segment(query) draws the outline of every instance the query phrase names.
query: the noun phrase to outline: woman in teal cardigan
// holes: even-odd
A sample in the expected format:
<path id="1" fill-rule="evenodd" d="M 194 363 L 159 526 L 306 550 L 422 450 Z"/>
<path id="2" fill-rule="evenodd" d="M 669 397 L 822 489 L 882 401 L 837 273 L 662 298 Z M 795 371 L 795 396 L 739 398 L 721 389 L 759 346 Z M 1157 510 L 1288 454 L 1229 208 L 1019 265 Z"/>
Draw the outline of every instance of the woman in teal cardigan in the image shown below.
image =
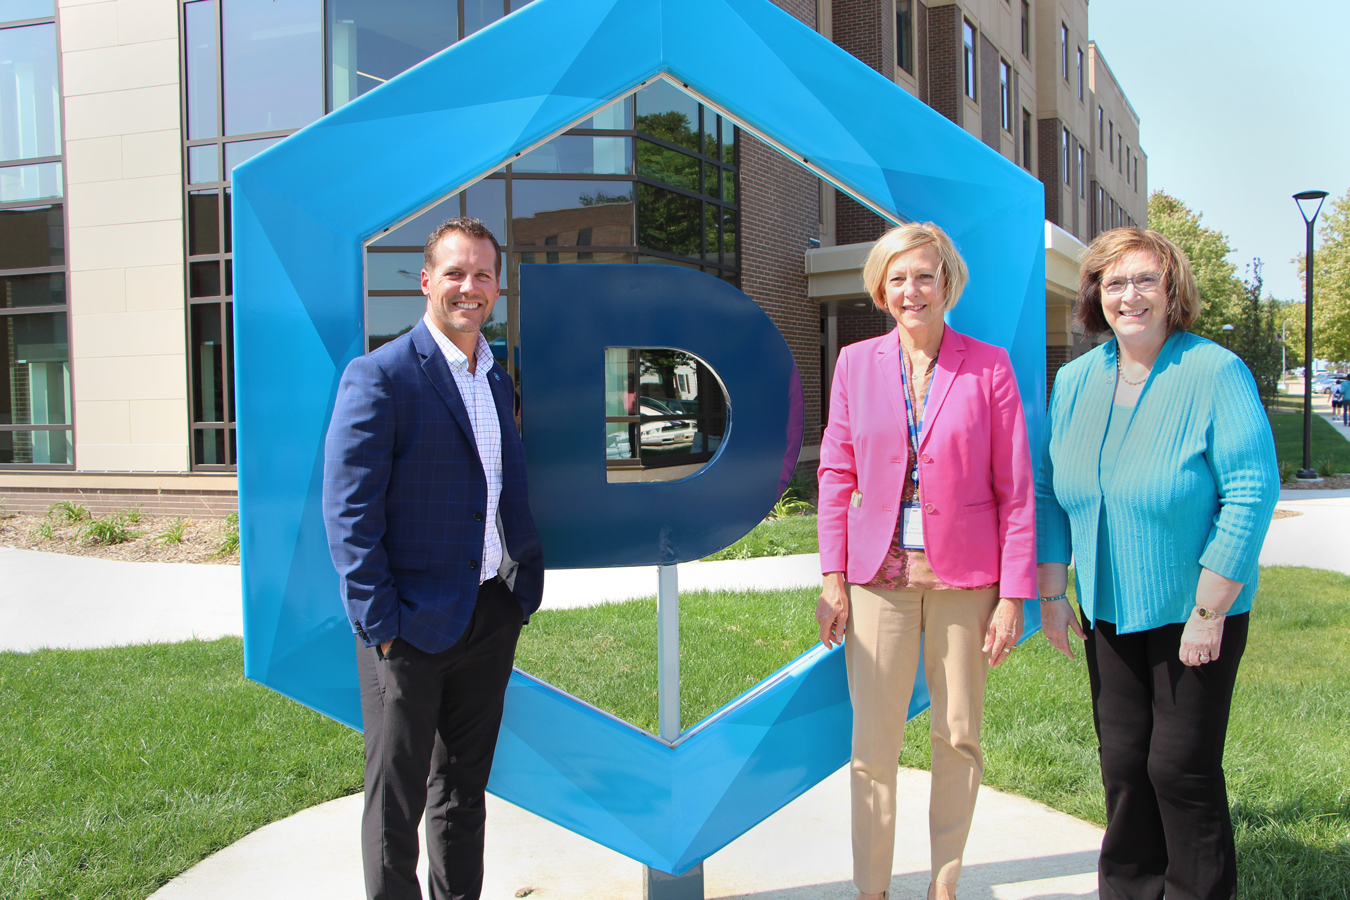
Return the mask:
<path id="1" fill-rule="evenodd" d="M 1051 644 L 1071 658 L 1068 629 L 1084 639 L 1109 820 L 1099 863 L 1099 894 L 1105 900 L 1236 897 L 1236 866 L 1222 761 L 1231 698 L 1258 578 L 1258 555 L 1278 497 L 1279 480 L 1272 434 L 1251 375 L 1238 356 L 1186 330 L 1200 314 L 1200 298 L 1189 263 L 1178 247 L 1157 232 L 1128 228 L 1106 232 L 1092 242 L 1082 263 L 1076 317 L 1089 335 L 1111 332 L 1114 338 L 1063 367 L 1055 378 L 1037 493 L 1038 570 L 1043 628 Z M 1081 625 L 1065 597 L 1069 561 L 1074 560 Z"/>

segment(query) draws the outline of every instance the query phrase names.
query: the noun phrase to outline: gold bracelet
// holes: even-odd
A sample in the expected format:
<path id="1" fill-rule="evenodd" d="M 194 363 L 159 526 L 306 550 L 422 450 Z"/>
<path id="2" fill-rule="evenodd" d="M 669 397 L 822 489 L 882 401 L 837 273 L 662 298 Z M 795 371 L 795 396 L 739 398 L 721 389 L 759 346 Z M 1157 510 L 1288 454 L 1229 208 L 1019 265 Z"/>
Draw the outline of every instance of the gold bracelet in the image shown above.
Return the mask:
<path id="1" fill-rule="evenodd" d="M 1199 618 L 1207 620 L 1221 620 L 1226 617 L 1226 613 L 1220 613 L 1198 605 L 1194 608 Z"/>

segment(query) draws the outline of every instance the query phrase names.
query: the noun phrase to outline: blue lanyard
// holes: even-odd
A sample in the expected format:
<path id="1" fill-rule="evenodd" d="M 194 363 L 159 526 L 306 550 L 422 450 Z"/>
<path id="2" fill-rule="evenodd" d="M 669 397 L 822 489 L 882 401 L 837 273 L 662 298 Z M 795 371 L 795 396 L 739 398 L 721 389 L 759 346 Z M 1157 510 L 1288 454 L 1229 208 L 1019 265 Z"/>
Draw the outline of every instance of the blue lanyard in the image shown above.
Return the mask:
<path id="1" fill-rule="evenodd" d="M 907 358 L 902 349 L 901 356 L 901 366 L 902 388 L 904 395 L 908 433 L 913 451 L 913 465 L 911 471 L 911 477 L 916 484 L 919 480 L 918 467 L 918 453 L 920 433 L 926 413 L 928 399 L 931 394 L 932 381 L 931 377 L 924 393 L 922 413 L 921 417 L 916 420 L 909 387 L 909 382 L 912 377 L 908 372 Z"/>

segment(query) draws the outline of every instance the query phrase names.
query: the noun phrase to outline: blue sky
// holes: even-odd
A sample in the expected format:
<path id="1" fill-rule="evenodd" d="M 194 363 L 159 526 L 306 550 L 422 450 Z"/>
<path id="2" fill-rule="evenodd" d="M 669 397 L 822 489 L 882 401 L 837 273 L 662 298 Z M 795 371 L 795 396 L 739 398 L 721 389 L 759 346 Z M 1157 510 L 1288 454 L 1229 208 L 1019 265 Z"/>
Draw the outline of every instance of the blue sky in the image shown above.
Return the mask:
<path id="1" fill-rule="evenodd" d="M 1246 0 L 1090 0 L 1088 29 L 1141 119 L 1141 142 L 1149 160 L 1148 189 L 1163 189 L 1203 215 L 1203 223 L 1228 235 L 1240 276 L 1253 256 L 1263 259 L 1266 289 L 1279 299 L 1303 299 L 1303 289 L 1295 266 L 1288 261 L 1305 248 L 1305 226 L 1291 195 L 1318 188 L 1340 198 L 1350 187 L 1350 64 L 1343 48 L 1350 35 L 1350 0 L 1285 0 L 1275 3 Z"/>

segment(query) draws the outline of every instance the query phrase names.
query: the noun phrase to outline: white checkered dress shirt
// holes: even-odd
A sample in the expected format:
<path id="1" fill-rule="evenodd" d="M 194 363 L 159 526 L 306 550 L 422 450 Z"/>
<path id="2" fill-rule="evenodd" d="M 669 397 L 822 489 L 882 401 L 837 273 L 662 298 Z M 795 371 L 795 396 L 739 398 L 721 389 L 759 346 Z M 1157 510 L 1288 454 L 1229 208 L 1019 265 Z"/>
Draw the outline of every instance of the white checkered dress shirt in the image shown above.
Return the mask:
<path id="1" fill-rule="evenodd" d="M 502 445 L 500 424 L 488 377 L 495 363 L 489 344 L 480 332 L 476 349 L 476 374 L 468 371 L 468 357 L 445 336 L 428 316 L 424 314 L 424 321 L 445 358 L 467 409 L 487 484 L 487 508 L 485 518 L 484 549 L 480 572 L 480 584 L 496 576 L 503 557 L 500 535 L 496 523 L 499 501 L 503 483 Z"/>

